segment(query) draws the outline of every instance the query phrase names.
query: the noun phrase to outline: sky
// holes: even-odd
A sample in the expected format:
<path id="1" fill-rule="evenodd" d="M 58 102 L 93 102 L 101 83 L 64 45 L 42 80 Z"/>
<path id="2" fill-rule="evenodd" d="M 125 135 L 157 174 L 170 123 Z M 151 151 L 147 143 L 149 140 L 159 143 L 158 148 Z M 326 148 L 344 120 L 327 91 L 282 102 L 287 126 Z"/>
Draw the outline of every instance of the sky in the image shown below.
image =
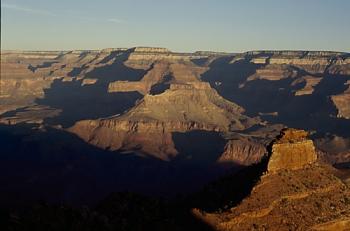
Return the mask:
<path id="1" fill-rule="evenodd" d="M 144 46 L 165 47 L 177 52 L 190 52 L 200 50 L 235 52 L 254 50 L 326 50 L 350 52 L 350 0 L 345 0 L 1 0 L 1 50 L 61 50 L 100 49 L 114 47 L 127 47 Z"/>

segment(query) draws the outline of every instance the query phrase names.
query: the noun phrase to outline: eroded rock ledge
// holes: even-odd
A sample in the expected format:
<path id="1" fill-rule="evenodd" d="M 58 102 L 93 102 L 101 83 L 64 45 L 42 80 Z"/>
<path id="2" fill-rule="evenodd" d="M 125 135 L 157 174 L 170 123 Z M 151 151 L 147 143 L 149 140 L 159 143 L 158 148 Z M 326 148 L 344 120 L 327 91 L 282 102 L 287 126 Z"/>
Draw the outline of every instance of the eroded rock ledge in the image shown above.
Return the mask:
<path id="1" fill-rule="evenodd" d="M 315 147 L 312 140 L 307 138 L 308 134 L 307 131 L 288 128 L 282 130 L 280 135 L 273 141 L 271 149 L 272 149 L 268 165 L 268 172 L 275 172 L 279 170 L 286 169 L 296 170 L 304 168 L 306 165 L 314 163 L 317 159 L 317 155 L 315 151 Z"/>

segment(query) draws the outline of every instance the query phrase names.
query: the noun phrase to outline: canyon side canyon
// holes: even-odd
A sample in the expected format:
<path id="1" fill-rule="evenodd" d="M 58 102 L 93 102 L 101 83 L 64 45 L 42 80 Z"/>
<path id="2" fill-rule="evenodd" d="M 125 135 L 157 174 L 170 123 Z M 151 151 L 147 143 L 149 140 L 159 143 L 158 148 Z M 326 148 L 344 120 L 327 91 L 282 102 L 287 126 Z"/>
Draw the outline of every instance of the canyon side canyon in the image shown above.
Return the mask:
<path id="1" fill-rule="evenodd" d="M 109 201 L 100 202 L 113 192 L 134 192 L 169 198 L 179 198 L 175 207 L 161 215 L 159 208 L 147 208 L 159 218 L 167 220 L 168 230 L 180 230 L 184 227 L 172 227 L 173 213 L 184 211 L 213 230 L 345 230 L 350 224 L 350 59 L 350 53 L 318 51 L 253 51 L 238 53 L 199 51 L 192 53 L 173 52 L 165 48 L 135 47 L 80 51 L 1 51 L 0 109 L 0 184 L 0 206 L 21 206 L 42 200 L 52 203 L 66 203 L 76 205 L 99 205 L 95 214 L 108 214 Z M 116 194 L 117 200 L 124 200 L 123 194 Z M 180 217 L 184 223 L 190 223 L 187 217 Z M 96 222 L 92 217 L 81 222 Z M 248 192 L 236 193 L 243 189 Z M 182 194 L 190 196 L 183 199 Z"/>

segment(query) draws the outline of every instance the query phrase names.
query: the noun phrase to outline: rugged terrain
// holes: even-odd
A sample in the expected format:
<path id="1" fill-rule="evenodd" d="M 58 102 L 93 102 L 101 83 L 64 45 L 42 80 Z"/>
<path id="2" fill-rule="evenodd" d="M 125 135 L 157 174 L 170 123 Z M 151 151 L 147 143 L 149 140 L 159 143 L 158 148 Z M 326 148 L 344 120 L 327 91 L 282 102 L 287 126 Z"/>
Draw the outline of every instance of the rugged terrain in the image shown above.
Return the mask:
<path id="1" fill-rule="evenodd" d="M 349 168 L 350 132 L 349 106 L 350 54 L 340 52 L 296 51 L 252 51 L 238 54 L 209 52 L 177 53 L 164 48 L 137 47 L 129 49 L 119 48 L 84 51 L 1 51 L 0 133 L 8 139 L 3 139 L 2 176 L 6 186 L 2 189 L 8 196 L 20 185 L 24 191 L 38 189 L 41 198 L 49 198 L 41 189 L 54 185 L 62 190 L 58 196 L 64 201 L 88 201 L 89 196 L 101 192 L 100 199 L 110 191 L 130 190 L 168 195 L 195 190 L 229 171 L 235 171 L 260 161 L 266 152 L 265 148 L 284 127 L 302 128 L 310 132 L 316 146 L 315 150 L 323 161 L 342 169 Z M 25 168 L 17 162 L 15 158 L 23 158 L 28 150 L 36 159 L 36 170 Z M 52 166 L 52 177 L 44 177 L 46 166 Z M 89 181 L 83 182 L 73 176 L 78 173 Z M 19 168 L 23 168 L 23 172 L 14 172 Z M 71 183 L 65 185 L 66 179 L 70 179 Z M 16 184 L 8 179 L 16 178 Z M 99 163 L 97 168 L 91 163 Z"/>
<path id="2" fill-rule="evenodd" d="M 172 132 L 188 132 L 194 130 L 221 132 L 228 141 L 227 151 L 233 158 L 240 158 L 241 153 L 229 143 L 239 145 L 237 139 L 247 142 L 256 148 L 272 140 L 262 136 L 259 131 L 275 125 L 298 127 L 314 132 L 317 147 L 326 154 L 326 159 L 334 163 L 347 162 L 349 151 L 349 104 L 350 58 L 348 53 L 332 52 L 273 51 L 256 51 L 239 54 L 230 54 L 210 52 L 175 53 L 163 48 L 138 47 L 130 49 L 107 49 L 98 51 L 26 52 L 1 52 L 1 122 L 7 124 L 14 124 L 24 122 L 63 127 L 77 134 L 85 140 L 99 147 L 115 150 L 137 151 L 143 155 L 150 155 L 169 161 L 178 152 L 174 146 L 171 136 Z M 147 139 L 146 132 L 159 139 Z M 255 153 L 243 153 L 249 157 Z M 232 156 L 235 149 L 237 157 Z"/>
<path id="3" fill-rule="evenodd" d="M 203 212 L 197 209 L 193 210 L 194 214 L 201 219 L 212 226 L 216 230 L 348 230 L 350 223 L 350 190 L 341 180 L 334 175 L 335 170 L 323 164 L 317 163 L 317 157 L 312 140 L 307 139 L 305 131 L 287 129 L 282 131 L 281 135 L 271 144 L 271 150 L 268 158 L 267 167 L 260 177 L 257 184 L 253 188 L 249 196 L 239 203 L 238 205 L 220 212 L 210 213 Z"/>
<path id="4" fill-rule="evenodd" d="M 143 230 L 147 229 L 158 230 L 324 230 L 347 231 L 350 223 L 350 189 L 345 183 L 349 175 L 321 162 L 318 158 L 312 141 L 307 136 L 307 131 L 292 129 L 283 129 L 280 134 L 267 146 L 266 155 L 259 163 L 243 168 L 238 172 L 227 175 L 207 185 L 201 190 L 189 195 L 168 200 L 143 196 L 131 193 L 113 193 L 94 207 L 73 208 L 68 206 L 58 205 L 39 204 L 26 210 L 17 210 L 3 211 L 1 222 L 12 230 L 18 230 L 24 227 L 27 229 L 74 230 Z"/>

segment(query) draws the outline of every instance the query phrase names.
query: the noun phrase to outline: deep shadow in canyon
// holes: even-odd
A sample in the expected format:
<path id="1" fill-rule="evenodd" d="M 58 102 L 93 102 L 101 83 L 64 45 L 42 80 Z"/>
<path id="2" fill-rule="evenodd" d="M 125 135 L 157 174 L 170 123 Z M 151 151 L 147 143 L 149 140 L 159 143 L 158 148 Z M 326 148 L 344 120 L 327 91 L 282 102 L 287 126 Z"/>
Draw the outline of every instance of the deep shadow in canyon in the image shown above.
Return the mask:
<path id="1" fill-rule="evenodd" d="M 60 124 L 64 127 L 68 127 L 74 125 L 75 122 L 85 119 L 95 119 L 107 117 L 114 115 L 121 114 L 134 106 L 137 101 L 143 97 L 138 92 L 108 93 L 108 87 L 104 84 L 97 83 L 92 85 L 87 85 L 81 86 L 81 80 L 74 80 L 70 82 L 64 82 L 61 80 L 55 80 L 49 89 L 45 89 L 45 94 L 44 98 L 35 100 L 40 105 L 50 106 L 51 108 L 60 109 L 61 113 L 57 116 L 52 118 L 46 118 L 45 123 L 52 125 Z"/>
<path id="2" fill-rule="evenodd" d="M 201 131 L 196 131 L 188 133 L 174 134 L 174 142 L 180 153 L 177 158 L 169 162 L 149 157 L 141 157 L 132 153 L 125 154 L 103 150 L 89 144 L 74 135 L 61 130 L 46 128 L 46 131 L 37 130 L 29 125 L 21 125 L 11 126 L 1 125 L 0 130 L 1 139 L 0 144 L 0 182 L 2 186 L 0 190 L 1 194 L 0 200 L 2 205 L 11 204 L 20 204 L 41 200 L 49 202 L 65 202 L 78 205 L 85 204 L 92 204 L 112 192 L 127 191 L 163 196 L 172 196 L 197 190 L 202 186 L 227 171 L 227 166 L 221 166 L 215 163 L 222 153 L 225 143 L 218 133 L 212 133 Z M 187 149 L 189 140 L 192 144 L 191 151 L 191 159 Z M 231 168 L 238 169 L 238 165 L 231 163 Z"/>
<path id="3" fill-rule="evenodd" d="M 177 158 L 170 162 L 128 154 L 124 154 L 102 150 L 88 144 L 71 134 L 63 131 L 49 128 L 45 131 L 36 130 L 29 125 L 0 126 L 0 154 L 0 209 L 2 225 L 20 230 L 33 228 L 37 230 L 116 230 L 144 230 L 150 228 L 154 230 L 213 230 L 193 216 L 191 209 L 195 207 L 208 211 L 218 211 L 238 203 L 249 194 L 262 172 L 266 170 L 266 162 L 243 168 L 231 162 L 231 171 L 215 163 L 222 153 L 225 142 L 220 134 L 212 132 L 194 131 L 187 133 L 174 133 L 173 137 L 176 147 L 180 153 Z M 227 175 L 222 177 L 223 169 Z M 238 173 L 234 172 L 241 169 Z"/>
<path id="4" fill-rule="evenodd" d="M 13 126 L 0 125 L 0 186 L 0 210 L 3 227 L 14 227 L 18 230 L 34 228 L 38 230 L 116 230 L 143 230 L 147 227 L 157 230 L 211 230 L 211 228 L 194 217 L 191 212 L 191 206 L 196 203 L 189 203 L 187 195 L 196 191 L 209 182 L 216 179 L 227 170 L 227 166 L 223 167 L 215 163 L 223 151 L 225 141 L 218 132 L 193 131 L 188 133 L 174 133 L 173 137 L 175 145 L 179 152 L 178 157 L 169 162 L 147 157 L 141 157 L 131 153 L 125 154 L 103 150 L 86 143 L 74 135 L 61 130 L 49 128 L 40 131 L 28 124 L 20 124 Z M 231 162 L 232 171 L 241 167 Z"/>
<path id="5" fill-rule="evenodd" d="M 118 51 L 114 51 L 99 63 L 104 64 L 112 60 L 113 62 L 104 66 L 95 68 L 91 71 L 85 74 L 85 78 L 96 78 L 100 84 L 108 85 L 110 82 L 119 81 L 140 81 L 147 72 L 147 70 L 130 68 L 125 65 L 124 62 L 127 61 L 129 55 L 130 55 L 131 51 L 120 54 Z"/>
<path id="6" fill-rule="evenodd" d="M 267 171 L 268 157 L 264 156 L 260 162 L 240 169 L 239 171 L 228 174 L 206 185 L 199 191 L 192 195 L 188 199 L 188 203 L 192 204 L 192 206 L 208 212 L 212 212 L 225 210 L 236 206 L 245 198 L 250 194 L 252 189 L 260 179 L 263 173 Z"/>
<path id="7" fill-rule="evenodd" d="M 313 94 L 307 95 L 295 96 L 295 91 L 303 88 L 306 84 L 291 84 L 296 79 L 291 77 L 273 81 L 261 79 L 251 81 L 247 81 L 248 77 L 256 73 L 257 68 L 263 67 L 265 65 L 250 63 L 249 59 L 240 60 L 230 64 L 233 57 L 222 57 L 210 64 L 210 69 L 202 75 L 202 80 L 210 83 L 212 87 L 216 89 L 220 95 L 227 99 L 240 105 L 245 109 L 248 116 L 260 116 L 264 119 L 272 123 L 281 123 L 291 127 L 317 131 L 319 135 L 329 133 L 345 137 L 349 137 L 348 129 L 350 126 L 350 121 L 348 120 L 336 117 L 337 111 L 330 97 L 343 92 L 348 87 L 344 84 L 350 79 L 350 76 L 331 74 L 327 73 L 314 75 L 295 67 L 298 76 L 304 75 L 308 75 L 322 78 L 319 84 L 315 86 Z M 270 115 L 267 113 L 275 113 L 278 115 Z"/>
<path id="8" fill-rule="evenodd" d="M 91 78 L 97 80 L 95 84 L 90 84 L 84 85 L 82 80 L 73 79 L 72 81 L 63 81 L 63 79 L 55 79 L 49 89 L 44 89 L 44 98 L 35 100 L 37 104 L 42 105 L 61 110 L 60 115 L 53 118 L 49 118 L 45 119 L 45 123 L 52 125 L 56 125 L 60 124 L 64 127 L 72 126 L 77 121 L 85 119 L 96 119 L 121 114 L 134 106 L 136 102 L 142 98 L 141 94 L 137 92 L 131 92 L 109 93 L 108 90 L 109 83 L 119 80 L 138 81 L 148 72 L 144 70 L 133 69 L 125 66 L 123 62 L 127 59 L 127 54 L 119 55 L 119 52 L 112 52 L 110 56 L 106 57 L 101 63 L 105 63 L 112 59 L 115 59 L 111 64 L 96 68 L 85 74 L 84 78 Z M 82 67 L 80 71 L 75 69 L 69 74 L 72 76 L 79 74 L 86 67 Z"/>

